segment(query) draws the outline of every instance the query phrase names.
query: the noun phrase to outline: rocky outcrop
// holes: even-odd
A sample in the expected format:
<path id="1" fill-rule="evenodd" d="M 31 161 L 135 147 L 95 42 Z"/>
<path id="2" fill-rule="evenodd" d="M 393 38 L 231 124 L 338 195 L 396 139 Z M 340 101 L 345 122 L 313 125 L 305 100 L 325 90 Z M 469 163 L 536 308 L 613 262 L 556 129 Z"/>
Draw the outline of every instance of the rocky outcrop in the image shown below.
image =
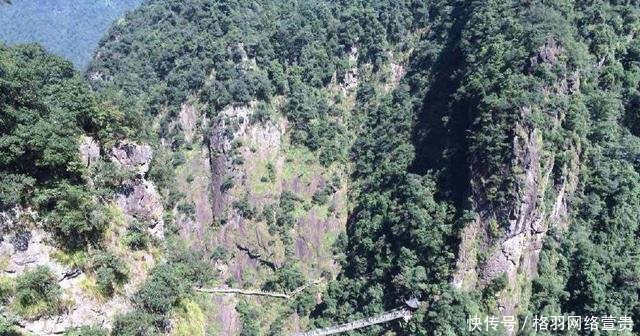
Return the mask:
<path id="1" fill-rule="evenodd" d="M 124 168 L 134 171 L 143 176 L 148 171 L 150 162 L 152 161 L 153 151 L 149 145 L 140 145 L 130 142 L 120 142 L 111 149 L 111 153 L 110 160 L 113 162 Z"/>
<path id="2" fill-rule="evenodd" d="M 185 104 L 182 105 L 178 116 L 179 118 L 179 124 L 184 134 L 185 141 L 189 142 L 193 141 L 196 135 L 198 119 L 198 113 L 196 107 L 190 104 Z"/>
<path id="3" fill-rule="evenodd" d="M 516 124 L 512 146 L 513 154 L 512 171 L 515 175 L 515 188 L 507 227 L 501 226 L 491 208 L 482 198 L 482 194 L 474 181 L 480 181 L 481 176 L 473 176 L 472 187 L 474 191 L 474 205 L 477 215 L 474 221 L 463 228 L 453 285 L 464 290 L 483 288 L 499 277 L 506 276 L 508 286 L 497 297 L 497 310 L 504 315 L 517 315 L 520 308 L 527 305 L 531 279 L 537 275 L 538 258 L 547 232 L 551 226 L 566 228 L 568 224 L 568 202 L 576 188 L 580 150 L 580 145 L 567 138 L 563 148 L 569 158 L 561 167 L 555 167 L 554 154 L 547 151 L 541 131 L 528 122 L 535 107 L 525 106 L 520 109 L 520 123 Z M 548 39 L 543 47 L 530 60 L 531 66 L 556 62 L 563 49 L 552 39 Z M 579 81 L 577 77 L 572 76 L 544 89 L 547 94 L 568 95 L 579 91 Z M 561 127 L 562 123 L 563 113 L 559 110 L 553 117 L 555 127 Z"/>
<path id="4" fill-rule="evenodd" d="M 300 261 L 303 273 L 310 279 L 319 277 L 323 271 L 337 272 L 326 237 L 344 230 L 345 214 L 328 216 L 326 208 L 321 211 L 311 205 L 311 198 L 315 192 L 324 188 L 327 183 L 323 168 L 315 160 L 299 158 L 287 151 L 292 151 L 286 135 L 287 121 L 278 115 L 264 122 L 252 122 L 252 116 L 256 108 L 255 104 L 228 106 L 209 121 L 197 109 L 184 105 L 178 122 L 180 129 L 188 133 L 192 143 L 190 148 L 182 151 L 186 160 L 176 171 L 176 185 L 184 197 L 181 202 L 192 205 L 193 213 L 186 214 L 177 206 L 174 213 L 181 237 L 207 256 L 224 250 L 225 258 L 212 258 L 212 267 L 216 268 L 221 281 L 230 281 L 241 287 L 258 287 L 290 258 Z M 267 207 L 277 211 L 281 193 L 286 190 L 293 192 L 308 204 L 309 209 L 298 215 L 293 229 L 289 233 L 291 241 L 284 242 L 279 234 L 270 230 L 263 212 Z M 212 314 L 210 323 L 221 327 L 217 329 L 220 335 L 236 335 L 240 327 L 233 297 L 212 296 L 217 308 Z M 345 209 L 346 187 L 342 186 L 325 207 Z M 251 208 L 252 215 L 243 214 L 238 208 L 239 201 Z M 201 125 L 193 120 L 202 120 Z"/>
<path id="5" fill-rule="evenodd" d="M 147 224 L 150 234 L 162 240 L 164 234 L 163 209 L 162 200 L 154 184 L 145 178 L 145 175 L 149 169 L 153 154 L 151 147 L 147 145 L 140 145 L 129 142 L 125 142 L 119 144 L 112 148 L 110 160 L 123 169 L 137 172 L 136 176 L 130 180 L 123 183 L 121 190 L 116 196 L 116 203 L 125 215 L 125 221 L 130 222 L 134 218 Z"/>
<path id="6" fill-rule="evenodd" d="M 100 148 L 98 142 L 92 138 L 88 136 L 82 136 L 79 147 L 79 151 L 82 163 L 87 167 L 91 166 L 94 163 L 100 159 Z"/>
<path id="7" fill-rule="evenodd" d="M 516 166 L 522 168 L 522 174 L 517 175 L 516 205 L 513 209 L 509 226 L 498 237 L 494 236 L 497 224 L 495 218 L 476 204 L 479 216 L 463 230 L 456 272 L 452 283 L 457 287 L 463 289 L 482 288 L 504 274 L 508 282 L 507 289 L 500 294 L 497 301 L 499 311 L 505 315 L 517 315 L 518 309 L 527 305 L 526 293 L 530 280 L 537 275 L 537 264 L 543 241 L 550 226 L 563 227 L 568 226 L 568 216 L 567 201 L 577 186 L 578 148 L 571 148 L 574 154 L 568 164 L 560 169 L 564 175 L 559 179 L 551 179 L 551 173 L 554 169 L 554 159 L 543 155 L 543 140 L 538 130 L 525 128 L 519 125 L 517 129 L 518 136 L 514 140 L 514 148 L 516 152 Z M 548 194 L 555 194 L 554 200 L 549 207 L 545 201 Z M 480 254 L 484 254 L 484 260 L 480 260 Z"/>
<path id="8" fill-rule="evenodd" d="M 58 282 L 63 291 L 62 301 L 66 303 L 66 308 L 62 314 L 33 320 L 22 319 L 8 310 L 0 309 L 1 313 L 23 329 L 35 335 L 49 335 L 60 334 L 70 328 L 86 325 L 95 325 L 110 329 L 110 323 L 115 315 L 131 309 L 128 299 L 120 295 L 108 300 L 100 300 L 91 294 L 86 292 L 83 285 L 87 280 L 87 275 L 79 269 L 66 265 L 56 260 L 53 256 L 59 251 L 50 244 L 51 238 L 41 229 L 37 228 L 8 235 L 0 244 L 0 264 L 2 268 L 0 274 L 14 278 L 38 266 L 46 266 L 58 278 Z M 18 248 L 12 243 L 17 237 L 25 242 Z"/>
<path id="9" fill-rule="evenodd" d="M 45 317 L 33 320 L 25 320 L 13 314 L 10 310 L 0 309 L 2 314 L 26 331 L 36 335 L 47 335 L 62 334 L 66 329 L 87 325 L 94 325 L 109 329 L 114 316 L 132 308 L 127 296 L 132 294 L 141 281 L 153 258 L 149 255 L 139 258 L 126 256 L 127 263 L 133 268 L 131 281 L 124 287 L 124 295 L 118 293 L 109 299 L 101 298 L 87 289 L 86 284 L 95 281 L 80 268 L 62 263 L 55 256 L 65 254 L 54 247 L 53 240 L 41 227 L 37 214 L 33 210 L 18 208 L 0 213 L 0 268 L 0 274 L 14 278 L 38 266 L 46 266 L 57 278 L 63 293 L 62 301 L 67 305 L 60 315 Z M 161 198 L 152 182 L 145 179 L 152 157 L 151 146 L 124 142 L 112 147 L 110 160 L 118 165 L 121 169 L 133 171 L 138 175 L 123 183 L 115 200 L 127 223 L 135 218 L 148 224 L 150 233 L 159 239 L 163 238 L 163 210 Z M 98 143 L 90 137 L 83 137 L 80 142 L 79 151 L 82 162 L 88 166 L 100 160 L 100 148 Z"/>
<path id="10" fill-rule="evenodd" d="M 253 112 L 253 108 L 248 106 L 232 106 L 222 111 L 218 120 L 214 122 L 208 141 L 209 154 L 212 180 L 212 191 L 213 195 L 212 210 L 214 218 L 220 218 L 224 216 L 223 211 L 229 206 L 229 200 L 226 191 L 230 190 L 226 184 L 233 183 L 237 174 L 242 174 L 241 170 L 234 172 L 232 152 L 232 143 L 246 133 L 250 116 Z"/>
<path id="11" fill-rule="evenodd" d="M 390 60 L 389 67 L 388 71 L 389 75 L 385 77 L 384 91 L 390 92 L 396 88 L 406 73 L 406 69 L 404 64 L 398 58 L 393 52 L 389 51 L 388 59 Z"/>
<path id="12" fill-rule="evenodd" d="M 545 42 L 543 46 L 529 58 L 529 65 L 530 69 L 534 68 L 539 65 L 544 63 L 549 64 L 555 64 L 557 61 L 560 54 L 564 51 L 562 46 L 552 37 L 548 37 Z"/>
<path id="13" fill-rule="evenodd" d="M 352 46 L 348 54 L 348 60 L 351 67 L 345 71 L 344 76 L 341 81 L 340 88 L 343 95 L 346 96 L 357 88 L 358 82 L 358 49 L 356 46 Z"/>

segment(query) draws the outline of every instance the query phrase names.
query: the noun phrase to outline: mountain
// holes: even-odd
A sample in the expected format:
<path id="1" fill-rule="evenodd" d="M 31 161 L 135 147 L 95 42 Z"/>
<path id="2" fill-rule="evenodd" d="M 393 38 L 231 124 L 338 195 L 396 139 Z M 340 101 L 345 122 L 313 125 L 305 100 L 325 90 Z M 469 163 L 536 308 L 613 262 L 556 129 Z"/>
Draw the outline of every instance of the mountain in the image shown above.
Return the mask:
<path id="1" fill-rule="evenodd" d="M 449 1 L 190 1 L 152 0 L 113 24 L 101 41 L 82 79 L 68 64 L 33 47 L 3 47 L 0 88 L 6 93 L 2 108 L 2 180 L 2 218 L 7 224 L 0 247 L 8 269 L 0 280 L 0 297 L 7 305 L 0 328 L 80 335 L 287 335 L 364 319 L 350 335 L 471 335 L 470 321 L 514 316 L 517 330 L 506 324 L 476 332 L 485 335 L 536 335 L 532 316 L 589 316 L 640 319 L 638 243 L 640 206 L 640 41 L 640 7 L 623 2 Z M 47 118 L 66 123 L 64 128 L 45 128 Z M 75 91 L 92 104 L 76 103 Z M 24 268 L 25 255 L 36 262 Z M 634 324 L 627 334 L 640 332 Z M 68 317 L 54 318 L 65 309 Z"/>
<path id="2" fill-rule="evenodd" d="M 44 46 L 48 51 L 71 60 L 79 70 L 86 68 L 100 39 L 114 20 L 120 17 L 140 4 L 143 0 L 96 0 L 68 1 L 62 0 L 40 1 L 14 0 L 7 3 L 0 1 L 0 26 L 4 27 L 0 32 L 0 41 L 10 44 L 27 43 L 38 43 Z"/>

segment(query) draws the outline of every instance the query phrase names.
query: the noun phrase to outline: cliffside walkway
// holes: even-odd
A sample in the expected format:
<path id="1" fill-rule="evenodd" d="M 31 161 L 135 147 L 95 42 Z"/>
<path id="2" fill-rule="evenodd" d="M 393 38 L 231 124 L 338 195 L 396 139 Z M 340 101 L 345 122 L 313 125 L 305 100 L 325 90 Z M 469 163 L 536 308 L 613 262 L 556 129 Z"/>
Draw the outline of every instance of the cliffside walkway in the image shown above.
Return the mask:
<path id="1" fill-rule="evenodd" d="M 321 278 L 305 285 L 299 287 L 292 291 L 288 293 L 270 292 L 251 289 L 225 288 L 218 287 L 214 288 L 195 288 L 195 291 L 206 293 L 230 294 L 234 294 L 254 296 L 263 296 L 286 299 L 290 299 L 294 297 L 308 287 L 314 285 L 318 285 L 324 281 L 324 278 Z"/>
<path id="2" fill-rule="evenodd" d="M 267 292 L 256 290 L 248 290 L 232 288 L 196 288 L 195 290 L 199 292 L 208 293 L 233 294 L 247 295 L 254 296 L 265 296 L 286 299 L 290 299 L 291 295 L 289 294 L 273 292 Z"/>
<path id="3" fill-rule="evenodd" d="M 299 333 L 294 336 L 319 336 L 332 335 L 340 333 L 363 328 L 374 325 L 383 323 L 402 318 L 407 322 L 412 316 L 413 312 L 420 307 L 420 303 L 416 298 L 405 301 L 406 306 L 387 311 L 377 315 L 342 324 Z M 264 296 L 285 299 L 291 299 L 308 287 L 312 285 L 318 285 L 325 279 L 321 278 L 313 282 L 300 287 L 288 293 L 270 292 L 249 289 L 227 288 L 195 288 L 197 292 L 220 294 L 234 294 L 254 296 Z"/>
<path id="4" fill-rule="evenodd" d="M 400 308 L 382 313 L 382 314 L 343 324 L 309 331 L 296 334 L 296 336 L 318 336 L 331 335 L 358 329 L 402 318 L 407 321 L 411 318 L 412 314 L 411 310 L 407 308 Z"/>

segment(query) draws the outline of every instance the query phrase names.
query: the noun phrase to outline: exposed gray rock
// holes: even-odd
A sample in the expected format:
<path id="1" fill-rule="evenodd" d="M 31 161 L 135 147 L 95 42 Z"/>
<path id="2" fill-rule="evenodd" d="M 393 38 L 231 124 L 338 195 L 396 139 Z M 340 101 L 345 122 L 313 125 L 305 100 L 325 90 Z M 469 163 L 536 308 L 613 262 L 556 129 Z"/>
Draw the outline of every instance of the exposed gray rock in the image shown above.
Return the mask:
<path id="1" fill-rule="evenodd" d="M 348 69 L 346 71 L 340 85 L 340 89 L 345 96 L 350 92 L 354 91 L 357 86 L 358 82 L 358 68 L 357 64 L 358 56 L 358 49 L 356 46 L 352 46 L 349 52 L 348 57 L 349 62 L 352 66 Z"/>
<path id="2" fill-rule="evenodd" d="M 151 162 L 153 155 L 153 151 L 149 145 L 140 145 L 130 142 L 121 142 L 112 148 L 111 153 L 111 158 L 112 162 L 116 163 L 123 167 L 136 172 L 142 176 L 148 171 L 150 162 Z"/>
<path id="3" fill-rule="evenodd" d="M 86 276 L 81 270 L 64 265 L 53 258 L 53 253 L 57 250 L 47 243 L 51 238 L 41 229 L 35 229 L 30 232 L 30 242 L 25 250 L 14 249 L 11 243 L 7 242 L 0 243 L 0 259 L 6 260 L 6 266 L 0 272 L 11 277 L 16 277 L 29 270 L 39 266 L 47 266 L 59 280 L 59 284 L 63 291 L 63 300 L 70 303 L 63 314 L 34 320 L 24 320 L 16 316 L 8 316 L 25 330 L 35 335 L 53 335 L 60 334 L 70 328 L 86 325 L 94 325 L 109 328 L 115 314 L 128 311 L 131 307 L 126 297 L 117 296 L 105 302 L 98 300 L 91 295 L 85 292 L 82 283 L 86 280 Z M 2 312 L 6 315 L 11 312 Z"/>
<path id="4" fill-rule="evenodd" d="M 90 166 L 98 160 L 100 155 L 100 148 L 98 142 L 92 138 L 88 136 L 83 136 L 80 142 L 79 151 L 81 158 L 82 163 L 86 166 Z"/>
<path id="5" fill-rule="evenodd" d="M 525 121 L 514 126 L 515 136 L 513 140 L 514 159 L 512 163 L 514 170 L 521 172 L 516 175 L 513 205 L 509 208 L 510 218 L 508 225 L 498 237 L 492 236 L 490 227 L 496 219 L 490 206 L 483 202 L 481 193 L 476 192 L 474 207 L 479 215 L 474 222 L 468 224 L 463 231 L 453 285 L 464 290 L 483 288 L 497 278 L 505 274 L 507 279 L 507 289 L 497 295 L 497 307 L 503 315 L 517 315 L 521 307 L 527 305 L 530 282 L 522 280 L 534 278 L 537 274 L 538 261 L 545 237 L 550 226 L 565 230 L 568 224 L 567 202 L 577 186 L 577 180 L 580 148 L 578 144 L 567 139 L 566 148 L 570 158 L 564 166 L 554 169 L 554 156 L 546 153 L 541 132 Z M 562 81 L 555 86 L 544 88 L 548 94 L 568 95 L 579 89 L 579 81 L 576 76 L 572 81 Z M 538 57 L 541 62 L 555 62 L 561 48 L 549 40 Z M 520 109 L 522 120 L 527 120 L 532 111 L 532 107 L 526 106 Z M 562 127 L 563 113 L 560 111 L 555 114 L 554 127 Z M 562 172 L 560 177 L 551 178 L 553 170 Z M 477 259 L 481 251 L 486 257 L 482 263 Z M 481 179 L 475 175 L 474 180 Z"/>
<path id="6" fill-rule="evenodd" d="M 62 271 L 62 266 L 53 262 L 49 255 L 53 248 L 45 242 L 49 237 L 40 228 L 29 232 L 29 244 L 23 249 L 19 249 L 15 248 L 13 242 L 16 235 L 12 235 L 8 243 L 7 241 L 0 243 L 0 259 L 4 259 L 8 261 L 3 271 L 7 273 L 16 274 L 21 274 L 27 269 L 38 266 L 43 265 L 49 266 L 55 274 Z"/>
<path id="7" fill-rule="evenodd" d="M 567 199 L 576 187 L 577 183 L 578 156 L 579 148 L 574 148 L 572 144 L 568 144 L 569 152 L 575 153 L 561 170 L 565 176 L 558 182 L 550 177 L 555 163 L 552 156 L 543 155 L 543 143 L 542 136 L 538 130 L 526 125 L 518 124 L 515 128 L 515 134 L 513 147 L 515 160 L 513 164 L 523 173 L 516 175 L 515 202 L 511 210 L 511 221 L 501 237 L 490 237 L 489 227 L 496 218 L 484 207 L 481 199 L 476 199 L 475 207 L 480 215 L 464 229 L 458 257 L 457 268 L 453 281 L 454 285 L 465 290 L 484 287 L 503 274 L 507 277 L 507 290 L 500 294 L 496 301 L 501 313 L 505 315 L 517 315 L 529 283 L 520 279 L 531 279 L 537 275 L 538 258 L 550 224 L 560 228 L 567 226 Z M 543 200 L 550 192 L 556 195 L 552 206 L 547 206 Z M 488 256 L 481 265 L 478 261 L 479 250 Z M 531 108 L 525 107 L 520 110 L 524 117 L 531 112 Z"/>
<path id="8" fill-rule="evenodd" d="M 534 54 L 529 60 L 530 68 L 533 68 L 540 64 L 546 63 L 551 65 L 555 64 L 557 60 L 559 55 L 564 51 L 563 47 L 552 37 L 548 37 L 545 42 L 544 46 L 541 47 L 539 51 Z"/>
<path id="9" fill-rule="evenodd" d="M 197 112 L 195 107 L 186 103 L 182 105 L 179 115 L 179 122 L 185 138 L 185 141 L 190 142 L 193 140 L 197 126 L 198 118 Z"/>
<path id="10" fill-rule="evenodd" d="M 23 252 L 27 250 L 29 246 L 29 242 L 31 238 L 31 233 L 27 231 L 22 231 L 15 233 L 12 239 L 11 238 L 11 242 L 15 250 L 18 251 Z"/>
<path id="11" fill-rule="evenodd" d="M 153 156 L 152 150 L 150 146 L 145 144 L 141 145 L 129 142 L 122 142 L 111 149 L 112 155 L 111 160 L 126 169 L 132 170 L 137 172 L 137 176 L 130 180 L 123 183 L 121 190 L 116 196 L 116 203 L 123 212 L 126 220 L 129 224 L 133 218 L 146 222 L 149 226 L 149 233 L 153 236 L 160 239 L 164 237 L 163 207 L 161 197 L 153 183 L 145 179 L 145 174 L 148 170 Z"/>
<path id="12" fill-rule="evenodd" d="M 127 214 L 143 221 L 156 221 L 161 219 L 163 210 L 160 196 L 156 190 L 155 185 L 149 181 L 141 179 L 137 179 L 132 181 L 126 182 L 127 188 L 126 187 L 127 193 L 117 194 L 117 203 L 123 210 Z"/>
<path id="13" fill-rule="evenodd" d="M 209 254 L 219 247 L 228 253 L 224 260 L 212 261 L 212 268 L 218 269 L 221 281 L 232 278 L 239 283 L 260 282 L 276 269 L 282 266 L 288 248 L 279 236 L 270 233 L 265 221 L 243 217 L 233 203 L 244 198 L 259 214 L 267 207 L 277 206 L 282 190 L 289 190 L 310 199 L 314 192 L 323 188 L 326 184 L 321 166 L 313 176 L 302 179 L 298 172 L 284 172 L 289 148 L 285 148 L 287 123 L 286 118 L 277 118 L 261 123 L 249 123 L 255 104 L 241 106 L 229 106 L 218 113 L 216 118 L 211 120 L 207 138 L 202 144 L 206 147 L 209 161 L 203 161 L 197 151 L 191 151 L 177 175 L 177 186 L 185 195 L 184 201 L 195 206 L 195 216 L 190 216 L 174 211 L 177 225 L 182 238 L 196 248 Z M 337 215 L 329 218 L 316 209 L 312 209 L 299 219 L 291 231 L 292 244 L 290 251 L 304 265 L 301 271 L 310 278 L 316 278 L 322 270 L 335 270 L 330 251 L 326 246 L 326 237 L 343 230 L 345 219 Z M 223 329 L 218 330 L 219 335 L 235 335 L 240 327 L 238 315 L 234 307 L 237 302 L 215 298 L 218 308 L 211 316 Z M 347 187 L 335 193 L 336 208 L 343 208 Z M 273 177 L 269 182 L 259 182 L 265 173 L 267 163 L 271 164 Z M 191 182 L 187 183 L 183 180 L 190 174 Z M 209 181 L 210 188 L 204 188 L 204 181 Z M 210 206 L 210 211 L 203 211 L 203 206 Z M 213 220 L 211 225 L 206 215 Z M 241 162 L 233 160 L 242 157 Z"/>
<path id="14" fill-rule="evenodd" d="M 0 212 L 0 242 L 4 239 L 3 235 L 13 232 L 24 230 L 25 224 L 30 223 L 35 223 L 38 219 L 37 213 L 36 213 L 30 208 L 24 208 L 17 206 L 8 210 Z"/>
<path id="15" fill-rule="evenodd" d="M 125 215 L 127 222 L 131 222 L 132 218 L 146 222 L 148 225 L 150 235 L 160 239 L 164 237 L 164 223 L 162 218 L 163 210 L 162 200 L 153 183 L 143 179 L 135 179 L 135 180 L 127 182 L 128 192 L 117 194 L 116 199 L 117 204 Z"/>

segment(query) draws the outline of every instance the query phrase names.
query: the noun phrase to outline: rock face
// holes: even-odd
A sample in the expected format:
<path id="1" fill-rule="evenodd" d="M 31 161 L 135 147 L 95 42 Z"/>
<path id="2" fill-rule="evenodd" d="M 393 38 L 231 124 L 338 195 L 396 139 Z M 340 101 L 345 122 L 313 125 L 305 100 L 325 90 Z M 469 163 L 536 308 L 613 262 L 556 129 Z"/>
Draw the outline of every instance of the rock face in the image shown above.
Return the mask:
<path id="1" fill-rule="evenodd" d="M 129 142 L 121 142 L 112 148 L 111 153 L 111 158 L 112 162 L 116 163 L 125 168 L 131 169 L 140 175 L 144 175 L 148 171 L 150 163 L 152 159 L 152 148 L 148 145 L 140 145 Z"/>
<path id="2" fill-rule="evenodd" d="M 579 144 L 568 141 L 565 145 L 566 152 L 571 154 L 568 161 L 561 167 L 555 167 L 554 156 L 546 152 L 541 131 L 526 122 L 515 125 L 515 136 L 513 140 L 513 170 L 516 174 L 515 200 L 510 211 L 509 225 L 497 234 L 497 224 L 495 215 L 483 200 L 481 194 L 473 183 L 475 208 L 478 215 L 473 222 L 467 225 L 462 231 L 460 247 L 453 283 L 456 287 L 465 290 L 484 287 L 500 276 L 506 275 L 507 288 L 497 295 L 497 309 L 504 315 L 517 315 L 519 308 L 527 305 L 531 279 L 537 275 L 538 259 L 546 233 L 551 226 L 565 228 L 568 224 L 568 201 L 577 186 L 577 179 L 580 148 Z M 531 64 L 554 63 L 562 49 L 555 41 L 548 40 L 539 52 L 531 58 Z M 549 94 L 567 95 L 577 91 L 579 80 L 564 81 L 546 89 Z M 532 107 L 526 106 L 520 109 L 522 120 L 526 120 L 532 112 Z M 561 127 L 563 114 L 558 111 L 555 116 L 555 127 Z M 561 176 L 551 176 L 554 170 L 561 172 Z M 481 176 L 472 176 L 473 181 L 480 180 Z M 485 256 L 481 261 L 480 254 Z"/>
<path id="3" fill-rule="evenodd" d="M 8 235 L 0 244 L 1 275 L 14 278 L 38 266 L 47 266 L 59 280 L 59 284 L 63 291 L 63 301 L 68 303 L 67 309 L 61 315 L 33 320 L 23 320 L 7 311 L 0 309 L 0 312 L 11 320 L 15 321 L 25 330 L 35 335 L 49 335 L 60 334 L 70 328 L 86 325 L 94 325 L 109 328 L 112 320 L 115 315 L 131 309 L 130 305 L 125 297 L 118 296 L 106 301 L 97 299 L 83 290 L 83 284 L 87 276 L 80 270 L 59 263 L 53 256 L 57 250 L 49 244 L 50 238 L 42 229 L 31 229 L 33 230 Z M 21 240 L 20 248 L 16 248 L 11 242 L 17 239 Z"/>
<path id="4" fill-rule="evenodd" d="M 162 217 L 163 211 L 162 200 L 153 183 L 143 178 L 139 178 L 125 183 L 126 192 L 117 194 L 117 204 L 122 210 L 125 215 L 128 222 L 134 218 L 146 223 L 150 234 L 157 238 L 162 239 L 164 235 L 164 223 Z"/>
<path id="5" fill-rule="evenodd" d="M 559 56 L 564 50 L 553 37 L 547 38 L 543 47 L 541 47 L 539 51 L 529 58 L 529 63 L 530 69 L 544 63 L 551 64 L 555 64 Z"/>
<path id="6" fill-rule="evenodd" d="M 58 279 L 59 284 L 63 291 L 62 301 L 67 303 L 66 309 L 60 315 L 31 320 L 25 320 L 1 308 L 0 312 L 25 330 L 35 335 L 49 335 L 60 334 L 70 328 L 86 325 L 95 325 L 109 329 L 115 315 L 126 312 L 132 308 L 128 298 L 134 292 L 153 262 L 153 257 L 139 250 L 138 256 L 126 256 L 125 260 L 132 269 L 132 279 L 124 287 L 124 295 L 118 294 L 107 300 L 98 297 L 86 289 L 86 283 L 94 281 L 80 269 L 66 265 L 56 259 L 54 255 L 62 253 L 52 245 L 52 238 L 41 228 L 37 214 L 29 209 L 14 208 L 10 211 L 0 212 L 0 275 L 14 278 L 37 266 L 47 266 Z M 158 239 L 164 238 L 163 208 L 161 198 L 153 183 L 145 179 L 152 157 L 151 146 L 125 142 L 119 144 L 112 149 L 110 159 L 122 169 L 137 172 L 132 179 L 124 182 L 120 192 L 116 196 L 115 203 L 124 215 L 125 224 L 135 219 L 147 223 L 149 232 Z M 88 166 L 100 160 L 99 144 L 88 136 L 81 140 L 79 150 L 82 161 Z"/>
<path id="7" fill-rule="evenodd" d="M 256 267 L 266 260 L 278 267 L 285 262 L 285 246 L 277 247 L 282 242 L 270 232 L 264 220 L 256 220 L 240 213 L 234 204 L 245 198 L 258 215 L 265 207 L 278 206 L 280 196 L 283 191 L 293 192 L 302 199 L 311 197 L 315 192 L 324 188 L 327 182 L 323 176 L 321 167 L 314 167 L 316 171 L 306 175 L 301 174 L 303 167 L 295 166 L 289 162 L 283 147 L 286 124 L 283 118 L 278 122 L 267 122 L 263 124 L 250 124 L 249 120 L 253 111 L 252 107 L 236 107 L 224 110 L 227 122 L 235 122 L 238 126 L 233 133 L 225 133 L 230 127 L 223 122 L 216 126 L 209 141 L 212 155 L 211 166 L 213 186 L 213 206 L 212 210 L 214 218 L 223 223 L 214 241 L 217 246 L 223 246 L 230 250 L 237 250 L 238 246 L 242 247 L 236 255 L 237 259 L 229 264 L 230 275 L 238 276 L 237 280 L 243 280 L 241 275 L 247 266 Z M 329 251 L 324 250 L 323 242 L 326 234 L 336 234 L 342 230 L 344 218 L 322 218 L 317 208 L 312 207 L 305 215 L 299 218 L 291 233 L 294 240 L 292 246 L 293 258 L 307 263 L 319 266 L 331 259 Z M 272 181 L 262 182 L 267 174 L 266 163 L 271 164 L 273 172 Z M 340 190 L 333 198 L 332 202 L 343 203 L 344 190 Z M 225 179 L 232 181 L 233 186 L 226 191 L 223 184 Z M 309 267 L 306 271 L 318 273 L 310 276 L 319 276 L 319 269 Z M 235 143 L 243 143 L 242 147 L 233 149 Z M 260 259 L 251 256 L 260 255 Z M 240 164 L 238 157 L 243 157 Z"/>
<path id="8" fill-rule="evenodd" d="M 79 149 L 81 160 L 86 167 L 90 166 L 98 160 L 100 156 L 100 148 L 98 142 L 92 138 L 88 136 L 83 136 L 80 142 Z"/>
<path id="9" fill-rule="evenodd" d="M 358 69 L 357 65 L 358 57 L 358 49 L 356 46 L 352 46 L 349 52 L 348 56 L 349 64 L 351 64 L 351 67 L 345 71 L 345 73 L 340 85 L 340 89 L 343 95 L 346 96 L 350 94 L 357 88 L 358 82 Z"/>
<path id="10" fill-rule="evenodd" d="M 134 143 L 127 142 L 119 144 L 112 149 L 111 154 L 111 160 L 122 168 L 138 173 L 135 177 L 129 181 L 124 182 L 122 189 L 116 196 L 116 203 L 125 215 L 125 220 L 129 222 L 134 219 L 147 223 L 149 232 L 154 236 L 160 239 L 164 237 L 164 223 L 162 218 L 163 210 L 162 200 L 154 184 L 150 181 L 146 180 L 145 175 L 149 168 L 153 154 L 151 147 L 147 145 L 139 145 Z"/>
<path id="11" fill-rule="evenodd" d="M 529 282 L 520 279 L 531 279 L 537 275 L 537 264 L 543 241 L 550 226 L 563 227 L 568 226 L 568 217 L 567 206 L 568 198 L 575 189 L 577 184 L 578 154 L 574 155 L 571 161 L 561 170 L 565 173 L 559 181 L 554 181 L 550 177 L 554 164 L 553 158 L 541 158 L 542 141 L 538 131 L 534 129 L 527 130 L 519 126 L 517 131 L 521 134 L 515 139 L 516 159 L 517 165 L 523 168 L 523 173 L 518 178 L 517 200 L 509 226 L 501 237 L 492 237 L 491 232 L 496 219 L 486 212 L 479 211 L 480 215 L 463 230 L 458 260 L 453 283 L 456 287 L 467 290 L 474 288 L 483 288 L 493 280 L 505 274 L 508 282 L 507 289 L 500 294 L 497 301 L 499 311 L 505 315 L 517 315 L 519 307 L 526 307 Z M 550 189 L 556 198 L 550 207 L 545 204 L 544 200 Z M 478 260 L 480 251 L 486 254 L 486 259 L 482 262 Z"/>
<path id="12" fill-rule="evenodd" d="M 188 134 L 192 143 L 189 150 L 184 152 L 185 162 L 176 171 L 176 185 L 183 196 L 174 210 L 174 215 L 181 237 L 194 248 L 209 256 L 224 250 L 225 258 L 211 258 L 212 266 L 218 270 L 219 279 L 232 281 L 236 287 L 252 288 L 258 287 L 289 260 L 297 260 L 304 275 L 311 280 L 319 278 L 322 272 L 337 272 L 337 267 L 334 263 L 327 237 L 337 235 L 344 227 L 346 212 L 333 215 L 327 208 L 346 209 L 346 186 L 342 187 L 330 197 L 329 203 L 322 207 L 312 205 L 311 200 L 314 193 L 326 187 L 328 180 L 323 168 L 306 152 L 309 157 L 298 157 L 301 153 L 291 153 L 286 135 L 287 121 L 279 116 L 265 122 L 250 122 L 256 106 L 250 104 L 227 107 L 211 120 L 207 120 L 198 109 L 184 105 L 177 126 Z M 299 197 L 299 211 L 287 242 L 269 227 L 264 210 L 270 208 L 277 212 L 282 191 L 290 191 Z M 215 308 L 210 323 L 218 326 L 217 335 L 237 335 L 240 328 L 238 315 L 235 309 L 238 300 L 233 298 L 213 297 Z M 241 212 L 238 203 L 248 206 L 250 214 Z M 303 203 L 307 203 L 307 209 L 303 210 Z"/>

